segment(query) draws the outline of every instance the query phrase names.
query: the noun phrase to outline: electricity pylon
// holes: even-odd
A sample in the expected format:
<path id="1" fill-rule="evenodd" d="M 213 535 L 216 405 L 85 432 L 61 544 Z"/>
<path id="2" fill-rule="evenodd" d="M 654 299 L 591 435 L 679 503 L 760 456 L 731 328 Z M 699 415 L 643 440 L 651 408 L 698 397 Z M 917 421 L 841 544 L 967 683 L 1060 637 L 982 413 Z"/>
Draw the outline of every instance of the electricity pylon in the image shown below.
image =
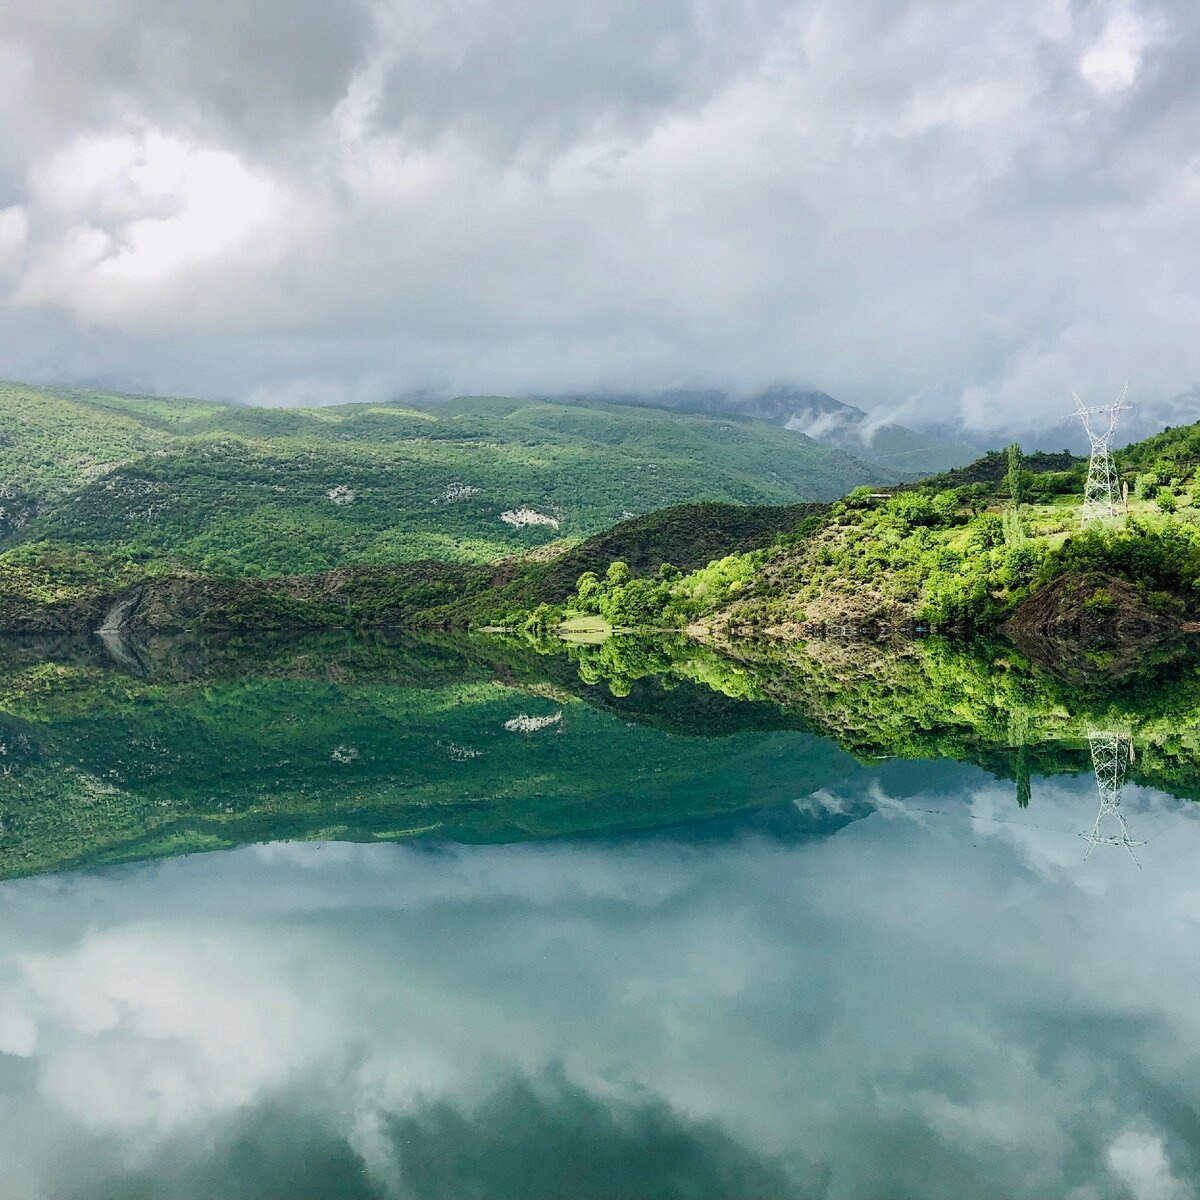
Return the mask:
<path id="1" fill-rule="evenodd" d="M 1140 870 L 1141 865 L 1133 848 L 1146 843 L 1133 840 L 1120 808 L 1126 770 L 1134 756 L 1132 740 L 1128 735 L 1115 731 L 1088 729 L 1088 735 L 1100 806 L 1091 832 L 1085 836 L 1088 842 L 1085 861 L 1096 845 L 1124 846 Z M 1117 832 L 1108 834 L 1101 832 L 1106 819 L 1111 817 L 1117 828 Z"/>
<path id="2" fill-rule="evenodd" d="M 1128 383 L 1122 390 L 1115 403 L 1107 406 L 1085 407 L 1077 394 L 1072 393 L 1076 404 L 1075 415 L 1080 418 L 1091 442 L 1091 451 L 1083 504 L 1081 511 L 1081 526 L 1085 527 L 1093 521 L 1110 520 L 1117 516 L 1119 499 L 1121 495 L 1112 454 L 1112 445 L 1119 413 L 1132 407 L 1124 403 L 1128 388 Z"/>

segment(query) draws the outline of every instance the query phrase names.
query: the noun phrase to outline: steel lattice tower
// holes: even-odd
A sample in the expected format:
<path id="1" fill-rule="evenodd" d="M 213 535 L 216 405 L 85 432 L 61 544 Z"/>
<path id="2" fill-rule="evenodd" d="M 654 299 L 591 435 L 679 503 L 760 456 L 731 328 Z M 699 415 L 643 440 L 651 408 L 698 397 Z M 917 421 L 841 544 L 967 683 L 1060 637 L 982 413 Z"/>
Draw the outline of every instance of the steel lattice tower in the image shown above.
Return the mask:
<path id="1" fill-rule="evenodd" d="M 1091 833 L 1085 836 L 1088 843 L 1085 860 L 1097 845 L 1124 846 L 1140 869 L 1141 865 L 1133 848 L 1146 843 L 1133 840 L 1120 808 L 1126 771 L 1134 756 L 1132 738 L 1120 732 L 1089 729 L 1088 734 L 1100 805 Z M 1108 834 L 1101 832 L 1107 818 L 1112 818 L 1118 832 Z"/>
<path id="2" fill-rule="evenodd" d="M 1121 494 L 1112 454 L 1112 445 L 1119 413 L 1131 407 L 1123 402 L 1129 389 L 1127 384 L 1113 405 L 1086 408 L 1077 394 L 1072 394 L 1076 404 L 1075 415 L 1080 418 L 1091 442 L 1091 451 L 1083 504 L 1081 511 L 1081 526 L 1086 527 L 1090 522 L 1110 520 L 1116 517 Z"/>

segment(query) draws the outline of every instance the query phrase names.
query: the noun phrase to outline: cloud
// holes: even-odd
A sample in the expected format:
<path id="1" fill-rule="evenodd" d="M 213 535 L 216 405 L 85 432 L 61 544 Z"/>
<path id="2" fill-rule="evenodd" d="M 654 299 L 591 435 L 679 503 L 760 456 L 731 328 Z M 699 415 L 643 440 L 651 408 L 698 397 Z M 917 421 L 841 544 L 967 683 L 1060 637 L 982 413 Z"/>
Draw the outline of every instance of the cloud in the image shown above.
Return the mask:
<path id="1" fill-rule="evenodd" d="M 124 137 L 74 142 L 41 166 L 30 183 L 33 202 L 66 218 L 58 238 L 45 242 L 25 270 L 16 299 L 25 304 L 53 303 L 70 309 L 83 320 L 145 326 L 155 323 L 159 285 L 188 278 L 192 270 L 236 253 L 243 260 L 269 233 L 274 199 L 270 183 L 254 175 L 231 153 L 191 146 L 175 138 L 154 135 L 143 138 Z M 177 323 L 183 316 L 179 300 L 169 318 Z M 197 305 L 186 305 L 194 319 Z"/>
<path id="2" fill-rule="evenodd" d="M 0 271 L 11 269 L 24 246 L 28 233 L 28 223 L 24 209 L 20 206 L 14 205 L 0 210 Z"/>
<path id="3" fill-rule="evenodd" d="M 0 152 L 0 203 L 25 214 L 21 249 L 0 327 L 10 332 L 0 374 L 151 379 L 161 390 L 257 398 L 359 396 L 418 391 L 629 389 L 695 384 L 748 388 L 783 378 L 824 388 L 854 404 L 998 429 L 1035 424 L 1067 405 L 1070 391 L 1106 395 L 1128 378 L 1144 407 L 1181 401 L 1200 383 L 1194 217 L 1200 186 L 1192 135 L 1200 113 L 1200 16 L 1186 3 L 939 5 L 927 0 L 830 6 L 813 0 L 667 0 L 660 4 L 477 0 L 438 8 L 405 0 L 197 5 L 118 0 L 80 18 L 77 4 L 1 0 L 0 113 L 16 134 Z"/>
<path id="4" fill-rule="evenodd" d="M 41 143 L 75 137 L 81 129 L 94 134 L 142 122 L 267 150 L 273 143 L 302 135 L 335 105 L 370 47 L 374 25 L 369 5 L 352 0 L 258 0 L 253 4 L 215 0 L 200 7 L 185 0 L 113 0 L 83 11 L 70 0 L 1 0 L 3 37 L 15 62 L 23 64 L 29 133 Z"/>
<path id="5" fill-rule="evenodd" d="M 1100 36 L 1086 52 L 1080 63 L 1080 71 L 1097 92 L 1105 94 L 1126 90 L 1135 83 L 1144 53 L 1157 34 L 1157 22 L 1128 8 L 1118 8 L 1110 17 Z"/>
<path id="6" fill-rule="evenodd" d="M 1193 1200 L 1196 1194 L 1192 1188 L 1174 1177 L 1166 1155 L 1163 1141 L 1160 1137 L 1128 1129 L 1119 1135 L 1107 1149 L 1106 1158 L 1112 1174 L 1127 1187 L 1134 1200 Z"/>

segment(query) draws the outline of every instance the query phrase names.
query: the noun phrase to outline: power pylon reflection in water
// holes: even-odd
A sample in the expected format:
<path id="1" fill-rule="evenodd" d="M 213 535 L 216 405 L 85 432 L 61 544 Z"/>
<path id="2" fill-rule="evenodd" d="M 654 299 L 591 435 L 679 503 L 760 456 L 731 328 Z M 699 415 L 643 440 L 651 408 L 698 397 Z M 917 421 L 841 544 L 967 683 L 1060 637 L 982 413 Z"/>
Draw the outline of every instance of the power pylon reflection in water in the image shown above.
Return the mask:
<path id="1" fill-rule="evenodd" d="M 1134 848 L 1146 844 L 1133 839 L 1121 810 L 1122 794 L 1127 768 L 1134 760 L 1132 737 L 1119 731 L 1089 729 L 1088 736 L 1100 805 L 1092 830 L 1086 837 L 1088 844 L 1085 860 L 1097 845 L 1124 846 L 1140 869 L 1141 865 Z"/>

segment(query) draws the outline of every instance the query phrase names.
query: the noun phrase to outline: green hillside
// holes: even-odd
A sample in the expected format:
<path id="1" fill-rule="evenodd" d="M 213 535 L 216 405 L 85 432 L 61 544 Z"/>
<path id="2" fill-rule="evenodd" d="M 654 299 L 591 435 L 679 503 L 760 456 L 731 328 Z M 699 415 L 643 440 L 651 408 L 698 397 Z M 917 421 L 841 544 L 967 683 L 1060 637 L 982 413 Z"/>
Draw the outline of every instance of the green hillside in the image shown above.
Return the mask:
<path id="1" fill-rule="evenodd" d="M 673 444 L 680 453 L 705 454 L 710 420 L 662 412 L 474 399 L 449 403 L 436 417 L 418 410 L 366 408 L 268 413 L 210 408 L 186 420 L 204 426 L 65 496 L 0 552 L 0 629 L 26 632 L 94 628 L 120 605 L 130 628 L 143 630 L 482 625 L 587 627 L 682 628 L 699 623 L 732 635 L 764 633 L 792 638 L 828 632 L 995 632 L 1037 592 L 1042 609 L 1028 632 L 1072 638 L 1107 612 L 1126 634 L 1168 633 L 1200 612 L 1200 485 L 1196 473 L 1197 427 L 1169 431 L 1119 452 L 1118 468 L 1129 493 L 1127 522 L 1080 532 L 1079 500 L 1086 463 L 1069 455 L 991 453 L 966 467 L 912 485 L 858 487 L 833 504 L 754 505 L 712 502 L 677 505 L 627 519 L 580 540 L 598 505 L 695 474 L 689 459 L 658 454 L 654 472 L 614 466 L 612 440 L 636 435 L 641 446 Z M 502 526 L 493 499 L 512 476 L 555 498 L 561 528 Z M 217 419 L 233 424 L 265 421 L 287 431 L 270 438 L 250 439 L 212 429 Z M 743 487 L 734 470 L 747 447 L 725 434 L 731 448 L 722 486 Z M 392 420 L 428 435 L 385 441 L 377 427 Z M 608 463 L 590 494 L 578 484 Z M 340 488 L 354 498 L 341 505 L 328 498 Z M 501 443 L 496 429 L 509 423 L 511 442 Z"/>
<path id="2" fill-rule="evenodd" d="M 1119 452 L 1116 466 L 1130 499 L 1119 519 L 1081 529 L 1080 508 L 1086 462 L 1065 455 L 990 454 L 964 469 L 890 491 L 861 487 L 775 543 L 700 568 L 645 579 L 619 559 L 583 578 L 573 598 L 529 617 L 539 629 L 579 618 L 598 618 L 617 626 L 678 628 L 699 621 L 733 634 L 764 633 L 792 638 L 834 632 L 993 631 L 1016 614 L 1026 600 L 1061 579 L 1067 581 L 1036 619 L 1042 634 L 1055 627 L 1077 641 L 1120 627 L 1121 633 L 1166 634 L 1200 613 L 1200 478 L 1197 473 L 1200 425 L 1169 431 Z"/>
<path id="3" fill-rule="evenodd" d="M 783 504 L 831 498 L 887 472 L 768 424 L 599 404 L 591 406 L 496 398 L 465 398 L 429 411 L 388 405 L 282 410 L 6 385 L 0 391 L 1 550 L 36 540 L 182 569 L 237 575 L 275 575 L 417 559 L 484 562 L 562 540 L 573 543 L 625 518 L 675 503 L 702 500 L 747 504 Z"/>
<path id="4" fill-rule="evenodd" d="M 546 560 L 509 558 L 491 565 L 455 563 L 428 559 L 289 576 L 254 577 L 165 573 L 122 558 L 39 542 L 25 543 L 0 556 L 0 632 L 29 634 L 95 630 L 118 604 L 123 605 L 125 627 L 135 631 L 263 629 L 324 629 L 355 626 L 471 626 L 520 623 L 528 610 L 542 603 L 560 604 L 572 596 L 580 576 L 620 558 L 637 574 L 655 573 L 668 561 L 687 571 L 714 560 L 748 551 L 823 516 L 829 505 L 748 506 L 719 503 L 696 503 L 674 506 L 622 522 L 566 550 L 560 546 Z"/>

